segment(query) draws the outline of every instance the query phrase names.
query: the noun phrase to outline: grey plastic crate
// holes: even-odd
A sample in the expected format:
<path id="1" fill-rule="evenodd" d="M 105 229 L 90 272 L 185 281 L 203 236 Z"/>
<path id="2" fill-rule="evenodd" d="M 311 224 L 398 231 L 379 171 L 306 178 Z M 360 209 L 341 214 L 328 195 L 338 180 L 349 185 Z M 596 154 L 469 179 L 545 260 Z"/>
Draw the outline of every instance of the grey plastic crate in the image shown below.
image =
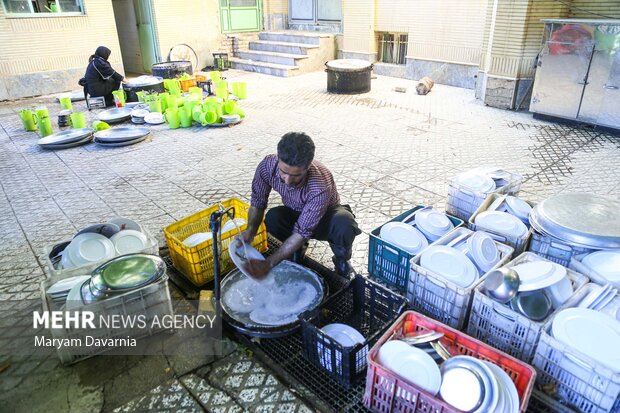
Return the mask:
<path id="1" fill-rule="evenodd" d="M 550 333 L 552 325 L 553 316 L 545 324 L 532 363 L 538 372 L 536 384 L 539 389 L 545 389 L 549 395 L 576 410 L 585 413 L 607 413 L 620 411 L 620 373 L 612 370 L 601 363 L 557 340 Z M 559 310 L 574 307 L 591 291 L 594 284 L 589 283 L 580 288 Z"/>
<path id="2" fill-rule="evenodd" d="M 538 322 L 532 320 L 511 309 L 508 305 L 500 303 L 487 296 L 483 291 L 483 285 L 479 285 L 475 290 L 467 330 L 468 334 L 501 350 L 521 360 L 529 363 L 533 357 L 542 330 L 546 320 Z M 504 266 L 511 267 L 516 265 L 534 261 L 549 261 L 531 252 L 525 252 Z M 567 268 L 567 275 L 571 282 L 575 293 L 580 287 L 588 282 L 588 277 Z M 557 308 L 547 319 L 553 316 L 558 310 Z"/>
<path id="3" fill-rule="evenodd" d="M 487 211 L 490 205 L 503 194 L 491 194 L 479 207 L 469 219 L 469 228 L 475 231 L 483 231 L 487 233 L 496 240 L 507 245 L 510 245 L 514 250 L 514 254 L 517 255 L 525 251 L 533 229 L 529 228 L 528 232 L 523 237 L 510 236 L 497 232 L 476 224 L 475 221 L 476 217 L 481 213 Z M 529 205 L 533 207 L 533 203 L 526 201 Z"/>
<path id="4" fill-rule="evenodd" d="M 58 268 L 59 260 L 54 258 L 61 252 L 62 252 L 71 241 L 71 239 L 61 241 L 49 246 L 44 249 L 46 264 L 52 277 L 61 277 L 66 278 L 72 276 L 82 275 L 91 273 L 93 270 L 106 261 L 105 260 L 67 269 Z M 136 252 L 153 255 L 159 255 L 159 246 L 157 241 L 143 226 L 141 231 L 147 236 L 147 245 L 143 250 Z"/>
<path id="5" fill-rule="evenodd" d="M 446 212 L 463 220 L 468 221 L 473 214 L 489 195 L 494 193 L 501 194 L 517 195 L 519 193 L 523 178 L 520 174 L 509 172 L 510 178 L 506 180 L 506 184 L 488 193 L 480 192 L 459 183 L 456 177 L 449 180 L 448 195 L 446 205 Z M 489 167 L 482 167 L 472 170 L 474 171 L 479 170 L 483 171 L 489 169 Z"/>
<path id="6" fill-rule="evenodd" d="M 583 258 L 591 252 L 587 252 L 589 253 L 576 254 L 572 256 L 568 267 L 589 277 L 592 282 L 602 285 L 608 284 L 611 282 L 608 280 L 597 272 L 582 263 Z M 620 288 L 620 282 L 612 282 L 615 288 Z"/>
<path id="7" fill-rule="evenodd" d="M 91 311 L 95 313 L 96 317 L 118 315 L 122 316 L 140 314 L 145 316 L 146 328 L 135 329 L 130 327 L 113 329 L 101 329 L 57 328 L 49 329 L 53 339 L 68 339 L 79 338 L 83 344 L 87 335 L 97 339 L 122 338 L 132 338 L 137 339 L 151 335 L 166 329 L 162 328 L 158 329 L 152 327 L 152 320 L 167 315 L 173 315 L 172 302 L 168 285 L 168 277 L 165 275 L 156 282 L 134 290 L 79 308 L 79 311 Z M 58 356 L 63 364 L 72 364 L 104 352 L 109 348 L 93 346 L 89 347 L 82 346 L 79 354 L 63 347 L 57 349 Z M 44 311 L 62 310 L 64 307 L 48 299 L 46 292 L 49 287 L 59 281 L 67 278 L 72 275 L 63 275 L 48 278 L 41 283 L 41 294 Z"/>
<path id="8" fill-rule="evenodd" d="M 464 288 L 446 280 L 441 276 L 419 265 L 420 254 L 411 259 L 410 272 L 406 296 L 411 307 L 415 310 L 459 330 L 466 324 L 474 289 L 483 282 L 487 273 L 483 274 L 478 280 L 468 287 Z M 457 228 L 430 245 L 445 245 L 462 236 L 469 238 L 474 232 L 465 228 Z M 497 247 L 500 253 L 500 260 L 494 268 L 500 267 L 509 261 L 512 256 L 513 248 L 496 242 Z"/>
<path id="9" fill-rule="evenodd" d="M 528 250 L 537 254 L 549 260 L 560 264 L 564 266 L 569 266 L 571 259 L 574 255 L 592 252 L 593 250 L 581 247 L 572 246 L 552 237 L 533 231 L 528 249 Z"/>

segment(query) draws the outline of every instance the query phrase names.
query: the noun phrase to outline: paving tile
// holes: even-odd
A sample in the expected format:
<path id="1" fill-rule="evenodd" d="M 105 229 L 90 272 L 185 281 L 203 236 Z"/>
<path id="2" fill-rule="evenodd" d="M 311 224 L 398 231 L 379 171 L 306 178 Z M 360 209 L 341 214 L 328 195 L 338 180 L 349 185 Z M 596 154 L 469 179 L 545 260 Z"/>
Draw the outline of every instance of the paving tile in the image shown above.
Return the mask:
<path id="1" fill-rule="evenodd" d="M 119 413 L 124 412 L 142 412 L 146 411 L 161 412 L 202 412 L 203 410 L 199 404 L 178 380 L 174 380 L 169 383 L 161 385 L 153 389 L 147 394 L 124 405 L 113 409 L 113 412 Z"/>

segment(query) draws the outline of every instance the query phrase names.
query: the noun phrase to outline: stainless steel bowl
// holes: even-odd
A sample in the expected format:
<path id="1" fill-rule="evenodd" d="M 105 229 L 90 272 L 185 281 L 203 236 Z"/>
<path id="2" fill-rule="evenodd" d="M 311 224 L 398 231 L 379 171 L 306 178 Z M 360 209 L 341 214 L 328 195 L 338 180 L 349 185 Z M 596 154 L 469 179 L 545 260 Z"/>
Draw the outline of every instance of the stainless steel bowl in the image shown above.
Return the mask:
<path id="1" fill-rule="evenodd" d="M 502 267 L 492 271 L 487 275 L 484 283 L 484 287 L 488 296 L 497 301 L 502 303 L 506 303 L 513 299 L 517 294 L 520 283 L 520 279 L 518 273 L 514 270 L 506 267 Z"/>

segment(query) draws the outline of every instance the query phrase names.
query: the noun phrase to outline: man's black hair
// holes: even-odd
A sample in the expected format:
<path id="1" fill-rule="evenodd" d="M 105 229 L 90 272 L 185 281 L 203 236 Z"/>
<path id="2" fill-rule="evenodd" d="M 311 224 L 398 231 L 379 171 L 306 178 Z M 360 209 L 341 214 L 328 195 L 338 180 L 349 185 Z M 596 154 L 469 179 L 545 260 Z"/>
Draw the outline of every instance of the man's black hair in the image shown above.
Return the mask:
<path id="1" fill-rule="evenodd" d="M 315 146 L 311 138 L 306 134 L 302 132 L 289 132 L 282 136 L 277 147 L 277 152 L 279 160 L 290 166 L 307 168 L 314 158 Z"/>

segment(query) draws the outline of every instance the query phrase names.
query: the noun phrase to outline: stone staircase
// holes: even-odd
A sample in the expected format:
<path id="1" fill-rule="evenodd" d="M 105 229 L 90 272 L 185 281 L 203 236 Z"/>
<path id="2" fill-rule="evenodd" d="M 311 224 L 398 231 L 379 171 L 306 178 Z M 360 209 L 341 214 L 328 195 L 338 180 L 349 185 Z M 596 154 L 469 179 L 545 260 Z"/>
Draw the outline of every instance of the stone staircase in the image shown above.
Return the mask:
<path id="1" fill-rule="evenodd" d="M 229 58 L 232 67 L 241 70 L 257 72 L 284 77 L 315 71 L 323 69 L 326 61 L 335 59 L 336 53 L 335 39 L 333 34 L 314 32 L 285 31 L 277 32 L 262 32 L 258 34 L 259 40 L 249 42 L 247 50 L 239 50 L 238 56 Z"/>

